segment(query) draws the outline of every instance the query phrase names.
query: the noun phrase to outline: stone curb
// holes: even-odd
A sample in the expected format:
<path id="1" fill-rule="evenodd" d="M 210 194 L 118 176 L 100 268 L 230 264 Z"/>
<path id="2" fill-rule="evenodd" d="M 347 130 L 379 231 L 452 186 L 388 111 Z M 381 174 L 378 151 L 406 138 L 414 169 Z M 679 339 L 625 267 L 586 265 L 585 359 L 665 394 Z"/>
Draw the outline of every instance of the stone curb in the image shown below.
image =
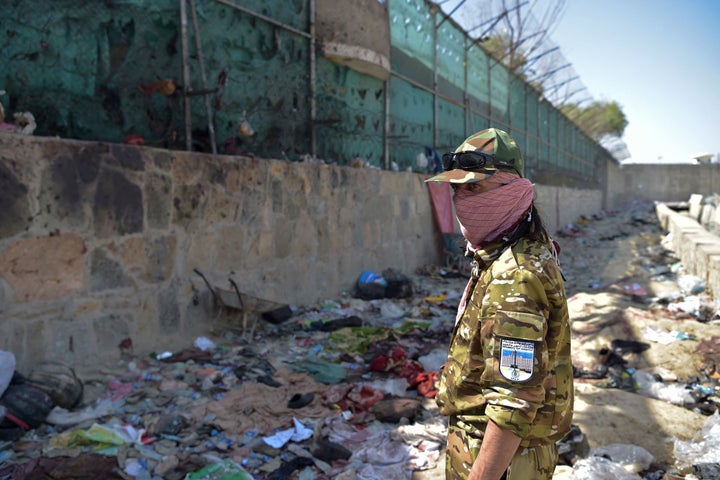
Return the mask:
<path id="1" fill-rule="evenodd" d="M 655 207 L 657 216 L 662 227 L 672 235 L 672 249 L 678 256 L 689 274 L 697 276 L 706 283 L 709 293 L 715 297 L 720 290 L 720 236 L 710 232 L 707 228 L 689 215 L 688 211 L 680 210 L 675 210 L 665 203 L 656 202 Z"/>

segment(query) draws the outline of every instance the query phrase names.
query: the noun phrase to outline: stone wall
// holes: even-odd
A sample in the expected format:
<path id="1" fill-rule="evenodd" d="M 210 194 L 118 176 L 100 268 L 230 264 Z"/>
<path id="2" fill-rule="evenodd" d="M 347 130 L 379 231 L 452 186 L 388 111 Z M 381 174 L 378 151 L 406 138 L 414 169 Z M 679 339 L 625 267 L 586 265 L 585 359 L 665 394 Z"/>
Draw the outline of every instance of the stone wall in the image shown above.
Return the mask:
<path id="1" fill-rule="evenodd" d="M 21 368 L 49 358 L 84 366 L 118 359 L 118 342 L 130 337 L 138 353 L 187 345 L 192 336 L 208 330 L 214 316 L 209 290 L 195 268 L 214 285 L 230 288 L 228 278 L 233 278 L 242 292 L 283 304 L 302 305 L 337 296 L 342 290 L 351 288 L 362 270 L 393 268 L 410 273 L 423 264 L 438 264 L 437 236 L 423 175 L 241 157 L 203 155 L 133 146 L 0 134 L 0 301 L 1 349 L 14 352 Z"/>
<path id="2" fill-rule="evenodd" d="M 237 310 L 213 311 L 211 294 L 196 268 L 215 286 L 230 289 L 228 278 L 233 278 L 243 292 L 279 303 L 305 306 L 352 288 L 361 270 L 393 268 L 412 274 L 419 266 L 441 263 L 440 243 L 423 174 L 231 156 L 211 155 L 117 144 L 0 134 L 0 324 L 2 331 L 0 349 L 14 352 L 22 369 L 46 359 L 62 360 L 77 366 L 118 360 L 118 342 L 131 337 L 137 352 L 184 347 L 196 335 L 206 333 L 219 313 L 232 321 L 241 320 Z M 607 191 L 536 184 L 536 202 L 550 233 L 602 208 L 619 208 L 633 200 L 685 201 L 694 193 L 706 196 L 718 191 L 719 165 L 608 165 Z M 714 289 L 719 289 L 715 262 L 695 262 Z M 696 243 L 705 250 L 704 235 Z"/>
<path id="3" fill-rule="evenodd" d="M 593 189 L 561 187 L 535 184 L 536 197 L 535 204 L 541 215 L 548 232 L 553 233 L 569 224 L 576 222 L 580 216 L 596 213 L 604 208 L 602 191 Z"/>
<path id="4" fill-rule="evenodd" d="M 195 335 L 206 334 L 218 317 L 240 323 L 242 315 L 235 309 L 214 309 L 210 289 L 196 270 L 204 275 L 214 288 L 231 290 L 230 277 L 245 294 L 283 304 L 308 305 L 352 289 L 361 271 L 393 268 L 411 275 L 421 266 L 442 263 L 441 246 L 423 174 L 232 156 L 202 154 L 127 145 L 0 134 L 0 327 L 0 349 L 14 352 L 21 370 L 46 359 L 59 360 L 78 366 L 117 361 L 120 341 L 131 337 L 136 353 L 186 347 Z M 602 207 L 600 191 L 536 185 L 536 203 L 550 232 Z"/>
<path id="5" fill-rule="evenodd" d="M 607 188 L 607 202 L 608 208 L 618 208 L 634 200 L 670 202 L 688 201 L 690 195 L 695 193 L 705 196 L 720 192 L 720 164 L 634 164 L 618 165 L 613 163 L 609 165 Z"/>

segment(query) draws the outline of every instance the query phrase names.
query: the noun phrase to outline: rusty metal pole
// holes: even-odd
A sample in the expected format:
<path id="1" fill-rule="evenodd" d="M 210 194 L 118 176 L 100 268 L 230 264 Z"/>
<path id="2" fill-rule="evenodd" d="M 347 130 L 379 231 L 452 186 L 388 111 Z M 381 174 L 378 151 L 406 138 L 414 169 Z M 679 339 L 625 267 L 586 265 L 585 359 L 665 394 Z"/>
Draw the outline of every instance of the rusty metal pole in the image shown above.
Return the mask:
<path id="1" fill-rule="evenodd" d="M 310 104 L 311 138 L 311 155 L 314 159 L 317 154 L 317 130 L 316 122 L 317 112 L 316 89 L 316 49 L 315 45 L 316 41 L 315 20 L 316 22 L 316 7 L 315 0 L 309 0 L 309 21 L 310 37 L 309 41 L 310 69 L 309 75 L 310 87 Z"/>
<path id="2" fill-rule="evenodd" d="M 191 116 L 190 93 L 191 89 L 190 85 L 189 62 L 188 33 L 188 26 L 186 6 L 186 0 L 180 0 L 181 39 L 182 47 L 183 79 L 183 95 L 184 103 L 186 148 L 187 152 L 192 150 L 192 135 Z"/>
<path id="3" fill-rule="evenodd" d="M 438 54 L 437 56 L 438 28 L 436 25 L 435 17 L 433 17 L 433 85 L 432 89 L 433 97 L 433 125 L 432 148 L 437 150 L 438 146 L 438 90 Z"/>
<path id="4" fill-rule="evenodd" d="M 384 83 L 384 105 L 383 144 L 384 166 L 385 170 L 390 170 L 390 138 L 391 112 L 391 77 L 388 77 Z"/>
<path id="5" fill-rule="evenodd" d="M 465 123 L 464 127 L 465 131 L 465 138 L 472 134 L 475 130 L 473 129 L 474 125 L 474 120 L 472 116 L 472 112 L 470 103 L 469 82 L 469 56 L 467 44 L 468 40 L 467 36 L 464 37 L 463 53 L 464 71 L 464 111 Z"/>

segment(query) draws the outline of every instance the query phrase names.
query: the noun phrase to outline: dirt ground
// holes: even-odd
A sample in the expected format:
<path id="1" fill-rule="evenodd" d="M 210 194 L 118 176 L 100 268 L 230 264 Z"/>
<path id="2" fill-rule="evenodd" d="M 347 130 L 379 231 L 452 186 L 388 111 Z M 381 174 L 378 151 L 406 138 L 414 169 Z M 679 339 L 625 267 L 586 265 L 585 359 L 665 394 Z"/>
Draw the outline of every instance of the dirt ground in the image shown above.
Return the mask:
<path id="1" fill-rule="evenodd" d="M 673 252 L 662 246 L 667 233 L 660 229 L 651 204 L 637 204 L 616 212 L 609 212 L 581 221 L 558 238 L 562 247 L 561 262 L 567 278 L 567 286 L 573 329 L 573 362 L 575 366 L 591 370 L 601 363 L 599 352 L 616 340 L 634 341 L 650 344 L 646 351 L 624 355 L 628 367 L 659 375 L 670 385 L 677 379 L 677 385 L 687 385 L 712 370 L 713 366 L 699 347 L 701 340 L 720 336 L 720 323 L 690 313 L 670 311 L 669 304 L 682 299 L 678 280 L 685 274 Z M 637 445 L 649 451 L 660 465 L 674 465 L 673 439 L 689 440 L 701 429 L 707 417 L 693 408 L 688 408 L 619 388 L 604 388 L 609 379 L 590 379 L 576 378 L 575 422 L 587 437 L 591 448 L 616 443 Z M 684 332 L 689 338 L 664 345 L 648 339 L 647 331 Z M 703 305 L 712 304 L 712 297 L 703 297 Z"/>
<path id="2" fill-rule="evenodd" d="M 391 392 L 395 406 L 408 404 L 406 380 L 391 373 L 398 369 L 369 369 L 382 355 L 402 349 L 412 358 L 427 358 L 435 372 L 444 361 L 455 308 L 467 279 L 460 275 L 437 275 L 438 266 L 428 266 L 428 272 L 413 272 L 414 292 L 409 298 L 368 301 L 345 297 L 304 308 L 303 313 L 281 324 L 260 323 L 256 337 L 249 342 L 234 335 L 223 325 L 211 338 L 224 346 L 213 353 L 191 348 L 171 354 L 178 360 L 165 362 L 137 356 L 122 361 L 111 371 L 85 376 L 85 401 L 69 415 L 84 423 L 58 423 L 40 426 L 18 441 L 0 443 L 0 477 L 25 480 L 31 467 L 56 468 L 59 457 L 68 462 L 77 457 L 90 465 L 91 445 L 63 444 L 70 439 L 91 434 L 86 429 L 94 422 L 106 426 L 129 423 L 154 433 L 155 443 L 120 450 L 116 458 L 107 459 L 108 468 L 151 472 L 167 480 L 180 479 L 206 462 L 229 458 L 241 462 L 257 478 L 340 478 L 438 480 L 444 478 L 444 424 L 431 397 L 423 398 L 415 420 L 406 425 L 401 418 L 379 422 L 357 409 L 352 422 L 342 422 L 337 405 L 357 400 L 356 408 L 367 399 L 356 392 Z M 683 479 L 691 467 L 674 454 L 675 441 L 691 441 L 720 403 L 715 365 L 720 363 L 720 330 L 714 299 L 691 282 L 674 253 L 665 246 L 667 238 L 658 223 L 652 204 L 633 204 L 623 209 L 582 218 L 553 235 L 561 246 L 560 261 L 565 277 L 573 332 L 573 364 L 576 370 L 575 425 L 586 441 L 566 455 L 575 466 L 559 466 L 554 479 L 613 479 L 619 476 L 579 475 L 577 460 L 591 449 L 614 447 L 625 454 L 639 449 L 652 455 L 652 468 L 641 469 L 665 480 Z M 369 330 L 354 330 L 346 335 L 310 327 L 329 315 L 343 321 L 362 320 L 363 326 L 389 326 L 399 333 L 402 317 L 435 325 L 426 330 L 414 328 L 406 334 L 372 339 L 367 353 L 349 355 Z M 349 372 L 342 384 L 352 386 L 358 397 L 337 397 L 337 384 L 307 374 L 320 364 L 307 361 L 311 354 L 332 353 L 331 344 L 339 347 Z M 257 435 L 287 427 L 296 415 L 316 429 L 311 439 L 285 447 L 269 448 Z M 357 439 L 349 463 L 324 464 L 314 457 L 320 430 L 334 441 Z M 313 393 L 310 402 L 297 410 L 289 405 L 298 392 Z M 412 452 L 418 468 L 386 452 Z M 168 433 L 157 426 L 168 420 L 184 420 Z M 315 373 L 338 373 L 326 365 Z M 101 478 L 131 478 L 115 473 Z M 429 300 L 441 293 L 447 300 Z M 695 299 L 700 307 L 693 309 L 689 299 Z M 701 386 L 712 392 L 696 394 Z M 96 471 L 86 478 L 99 478 Z"/>
<path id="3" fill-rule="evenodd" d="M 668 234 L 660 228 L 652 203 L 630 204 L 624 209 L 602 212 L 569 225 L 554 235 L 561 247 L 560 262 L 565 276 L 573 333 L 573 364 L 577 369 L 591 372 L 603 364 L 602 349 L 612 350 L 613 340 L 650 344 L 644 352 L 623 354 L 627 368 L 651 373 L 679 388 L 703 377 L 712 366 L 699 347 L 701 340 L 720 336 L 720 324 L 683 312 L 672 312 L 667 304 L 684 298 L 678 283 L 684 272 L 678 258 L 663 244 Z M 691 405 L 678 405 L 622 388 L 614 388 L 610 375 L 600 378 L 575 378 L 575 408 L 574 423 L 584 435 L 590 449 L 623 444 L 628 451 L 636 445 L 654 456 L 653 467 L 667 471 L 687 473 L 687 466 L 674 456 L 674 440 L 689 441 L 701 430 L 708 417 Z M 665 345 L 648 340 L 646 330 L 683 332 L 692 339 L 675 341 Z M 435 471 L 416 474 L 414 478 L 423 480 L 444 478 L 440 465 Z M 562 466 L 556 469 L 555 480 L 573 479 L 573 468 Z M 713 299 L 707 296 L 702 301 L 712 303 Z M 595 475 L 581 478 L 600 478 Z"/>

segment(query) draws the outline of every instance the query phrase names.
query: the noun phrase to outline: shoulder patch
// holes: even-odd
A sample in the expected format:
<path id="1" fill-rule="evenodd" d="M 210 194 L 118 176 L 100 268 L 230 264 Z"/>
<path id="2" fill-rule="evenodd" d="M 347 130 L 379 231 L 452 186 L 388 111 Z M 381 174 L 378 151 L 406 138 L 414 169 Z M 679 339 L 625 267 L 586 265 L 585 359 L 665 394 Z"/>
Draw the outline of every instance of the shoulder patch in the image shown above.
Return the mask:
<path id="1" fill-rule="evenodd" d="M 508 380 L 520 383 L 528 381 L 532 376 L 534 368 L 535 344 L 532 342 L 515 339 L 502 338 L 500 348 L 500 362 L 499 369 L 502 376 Z"/>

